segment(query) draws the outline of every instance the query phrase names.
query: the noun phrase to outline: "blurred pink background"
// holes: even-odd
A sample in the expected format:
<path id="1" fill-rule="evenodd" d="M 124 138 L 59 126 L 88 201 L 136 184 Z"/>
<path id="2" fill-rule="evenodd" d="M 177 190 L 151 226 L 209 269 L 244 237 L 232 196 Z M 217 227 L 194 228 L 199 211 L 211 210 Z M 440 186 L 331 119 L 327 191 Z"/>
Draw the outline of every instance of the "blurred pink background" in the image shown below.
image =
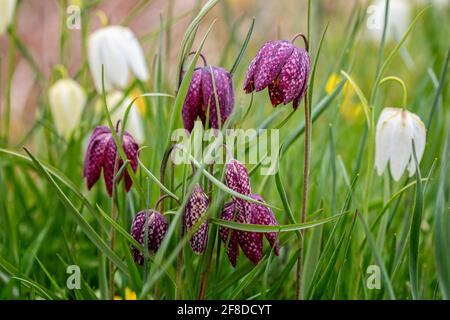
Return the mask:
<path id="1" fill-rule="evenodd" d="M 225 0 L 218 3 L 203 21 L 196 40 L 202 37 L 212 20 L 217 19 L 215 26 L 205 45 L 203 52 L 210 64 L 218 64 L 225 44 L 230 37 L 230 30 L 235 21 L 242 18 L 242 22 L 236 32 L 238 39 L 243 39 L 253 16 L 257 17 L 250 50 L 255 50 L 265 41 L 276 38 L 279 34 L 285 38 L 291 38 L 294 34 L 306 30 L 306 22 L 307 0 L 262 1 L 252 0 Z M 47 80 L 55 66 L 62 63 L 67 67 L 71 77 L 79 69 L 82 57 L 81 30 L 69 30 L 66 51 L 61 62 L 59 55 L 62 14 L 66 15 L 66 6 L 78 1 L 34 0 L 23 0 L 17 10 L 17 35 L 31 54 L 40 71 Z M 185 15 L 175 23 L 172 28 L 170 45 L 171 49 L 169 69 L 164 71 L 165 81 L 172 84 L 175 80 L 175 68 L 178 51 L 178 46 L 187 26 L 193 17 L 193 10 L 196 6 L 197 0 L 175 0 L 171 2 L 166 0 L 143 1 L 139 0 L 105 0 L 90 10 L 90 33 L 101 26 L 95 11 L 102 10 L 110 18 L 110 24 L 120 24 L 137 5 L 146 4 L 145 8 L 130 22 L 129 26 L 138 37 L 146 36 L 140 41 L 146 53 L 147 63 L 150 69 L 154 55 L 157 51 L 157 40 L 161 14 L 165 22 L 172 3 L 173 19 Z M 17 51 L 15 60 L 11 97 L 12 104 L 11 119 L 11 136 L 13 141 L 20 139 L 35 120 L 37 105 L 40 95 L 45 94 L 48 81 L 39 81 L 28 62 Z M 4 106 L 7 74 L 8 39 L 4 34 L 0 39 L 1 77 L 0 92 L 2 111 Z M 334 1 L 328 0 L 321 3 L 323 12 L 330 12 L 350 10 L 355 1 Z"/>

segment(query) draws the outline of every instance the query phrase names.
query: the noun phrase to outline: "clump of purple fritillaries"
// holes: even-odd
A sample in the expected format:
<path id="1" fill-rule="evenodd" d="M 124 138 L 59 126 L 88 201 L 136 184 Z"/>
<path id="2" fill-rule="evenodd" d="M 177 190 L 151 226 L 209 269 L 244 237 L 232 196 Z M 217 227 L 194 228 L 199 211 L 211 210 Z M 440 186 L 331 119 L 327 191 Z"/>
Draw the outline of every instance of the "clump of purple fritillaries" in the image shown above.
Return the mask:
<path id="1" fill-rule="evenodd" d="M 310 63 L 306 39 L 301 35 L 305 39 L 306 50 L 295 46 L 292 41 L 269 41 L 262 46 L 249 66 L 244 85 L 244 92 L 249 93 L 267 88 L 273 107 L 292 102 L 295 111 L 306 93 L 310 70 Z M 205 66 L 194 69 L 182 110 L 182 117 L 184 128 L 189 131 L 193 130 L 195 120 L 200 119 L 205 127 L 221 128 L 234 110 L 234 97 L 232 75 L 221 67 L 207 65 L 206 60 L 200 54 Z M 278 225 L 274 214 L 259 194 L 252 194 L 248 171 L 243 164 L 234 159 L 225 165 L 225 183 L 231 190 L 256 201 L 249 201 L 233 195 L 230 201 L 224 205 L 221 215 L 222 220 L 244 224 L 272 226 Z M 89 190 L 99 180 L 102 170 L 108 195 L 112 197 L 117 184 L 124 177 L 126 193 L 131 189 L 132 180 L 127 169 L 115 180 L 118 170 L 124 164 L 118 152 L 112 133 L 108 127 L 100 126 L 93 131 L 87 149 L 84 164 L 84 175 Z M 232 265 L 236 267 L 240 247 L 244 254 L 252 263 L 257 264 L 263 256 L 263 237 L 267 239 L 274 253 L 278 256 L 279 246 L 276 232 L 255 232 L 236 230 L 221 226 L 219 230 L 220 238 L 225 246 L 228 257 Z M 207 215 L 210 199 L 198 183 L 190 194 L 184 210 L 183 225 L 188 236 L 191 248 L 195 253 L 203 254 L 207 248 L 209 231 Z M 154 253 L 158 250 L 167 232 L 169 222 L 163 213 L 148 209 L 136 214 L 131 225 L 131 235 L 142 247 L 147 242 L 149 252 Z M 138 146 L 134 139 L 128 132 L 123 132 L 122 147 L 132 171 L 136 173 L 138 166 Z M 144 258 L 142 250 L 132 246 L 131 251 L 136 264 L 143 264 Z M 184 77 L 183 65 L 179 76 Z"/>

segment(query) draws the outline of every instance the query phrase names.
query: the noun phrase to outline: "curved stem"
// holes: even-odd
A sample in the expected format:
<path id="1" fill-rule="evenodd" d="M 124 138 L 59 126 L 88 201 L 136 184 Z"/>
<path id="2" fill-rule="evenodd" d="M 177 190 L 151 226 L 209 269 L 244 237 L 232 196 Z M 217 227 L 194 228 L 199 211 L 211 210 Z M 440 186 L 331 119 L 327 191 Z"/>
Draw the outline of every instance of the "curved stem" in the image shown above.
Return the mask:
<path id="1" fill-rule="evenodd" d="M 160 204 L 161 203 L 166 199 L 171 198 L 169 199 L 173 199 L 179 204 L 180 204 L 179 200 L 168 194 L 165 194 L 161 196 L 157 201 L 154 208 L 155 208 L 156 211 L 157 209 Z"/>
<path id="2" fill-rule="evenodd" d="M 180 87 L 183 77 L 183 73 L 184 63 L 186 58 L 197 53 L 198 52 L 194 51 L 192 52 L 191 52 L 184 57 L 181 62 L 179 71 L 178 88 Z M 203 54 L 199 53 L 199 55 L 203 61 L 205 68 L 207 65 L 207 63 L 206 59 Z"/>
<path id="3" fill-rule="evenodd" d="M 305 49 L 308 53 L 309 49 L 309 43 L 307 38 L 303 33 L 299 33 L 294 36 L 294 37 L 291 41 L 291 43 L 294 43 L 296 39 L 299 39 L 297 38 L 302 37 L 303 40 L 305 45 Z"/>
<path id="4" fill-rule="evenodd" d="M 406 109 L 407 107 L 407 91 L 406 86 L 403 80 L 397 77 L 393 76 L 389 76 L 384 78 L 379 82 L 379 86 L 380 85 L 389 81 L 394 81 L 398 82 L 401 86 L 403 91 L 403 105 L 402 107 Z"/>

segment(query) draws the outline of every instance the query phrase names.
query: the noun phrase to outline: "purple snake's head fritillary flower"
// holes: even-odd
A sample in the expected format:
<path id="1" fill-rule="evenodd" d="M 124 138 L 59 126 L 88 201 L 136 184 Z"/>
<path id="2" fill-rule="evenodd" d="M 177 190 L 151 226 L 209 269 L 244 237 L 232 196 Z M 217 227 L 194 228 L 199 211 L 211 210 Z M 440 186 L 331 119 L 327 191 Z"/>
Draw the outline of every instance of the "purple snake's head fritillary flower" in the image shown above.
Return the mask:
<path id="1" fill-rule="evenodd" d="M 113 136 L 109 128 L 105 126 L 98 126 L 91 135 L 85 157 L 84 164 L 84 176 L 87 180 L 87 188 L 90 190 L 100 177 L 102 169 L 105 182 L 108 194 L 111 198 L 113 191 L 113 181 L 116 171 L 123 165 L 123 161 L 119 160 L 117 170 L 115 166 L 117 152 L 117 148 L 113 138 Z M 126 131 L 123 136 L 123 142 L 122 146 L 133 171 L 136 172 L 138 165 L 138 146 L 131 135 Z M 124 172 L 125 182 L 125 188 L 128 193 L 132 185 L 132 181 L 127 171 Z M 122 177 L 118 178 L 120 182 Z"/>
<path id="2" fill-rule="evenodd" d="M 230 262 L 235 268 L 240 246 L 246 257 L 254 264 L 258 264 L 262 257 L 263 251 L 263 237 L 266 237 L 277 256 L 279 252 L 279 246 L 276 232 L 265 233 L 231 230 L 228 228 L 221 226 L 219 230 L 220 239 L 225 244 Z M 242 214 L 234 201 L 227 203 L 221 215 L 222 220 L 251 224 L 275 226 L 278 224 L 274 215 L 271 209 L 265 206 L 255 203 L 249 203 L 249 215 Z M 261 202 L 265 202 L 260 195 L 253 194 L 249 196 Z"/>
<path id="3" fill-rule="evenodd" d="M 268 87 L 271 103 L 275 107 L 282 103 L 287 104 L 293 101 L 293 107 L 295 111 L 306 91 L 310 72 L 310 59 L 307 50 L 297 47 L 291 42 L 284 40 L 277 41 L 269 41 L 262 46 L 256 56 L 251 63 L 249 67 L 244 85 L 244 92 L 249 93 L 256 91 L 260 91 Z"/>
<path id="4" fill-rule="evenodd" d="M 239 254 L 238 239 L 238 231 L 232 230 L 226 227 L 220 226 L 219 231 L 219 235 L 221 240 L 225 245 L 228 257 L 233 267 L 236 267 L 237 259 Z M 228 221 L 235 221 L 237 213 L 236 207 L 233 200 L 225 205 L 223 212 L 221 214 L 221 219 Z"/>
<path id="5" fill-rule="evenodd" d="M 204 67 L 195 69 L 193 73 L 189 87 L 186 95 L 182 110 L 182 116 L 184 128 L 190 132 L 193 128 L 197 118 L 200 118 L 203 124 L 206 125 L 207 117 L 209 113 L 209 124 L 211 128 L 219 129 L 219 118 L 221 126 L 231 114 L 234 108 L 234 99 L 233 86 L 231 74 L 222 68 L 214 66 L 206 66 L 206 62 Z M 216 100 L 220 106 L 216 106 Z"/>
<path id="6" fill-rule="evenodd" d="M 207 196 L 201 187 L 197 184 L 194 189 L 187 203 L 184 216 L 184 222 L 186 227 L 188 231 L 196 225 L 199 220 L 203 217 L 207 210 L 209 205 L 209 201 Z M 189 240 L 190 241 L 190 245 L 193 251 L 200 254 L 204 253 L 207 245 L 208 231 L 208 222 L 204 221 L 197 230 L 191 237 Z"/>
<path id="7" fill-rule="evenodd" d="M 152 210 L 143 210 L 136 215 L 133 221 L 130 232 L 132 237 L 139 243 L 142 245 L 145 245 L 145 236 L 146 218 L 146 214 L 149 218 L 148 225 L 148 250 L 153 253 L 156 253 L 160 246 L 167 232 L 168 227 L 168 223 L 166 219 L 163 215 L 156 211 Z M 143 254 L 139 250 L 133 246 L 131 246 L 131 251 L 135 262 L 140 265 L 143 264 L 144 258 Z"/>

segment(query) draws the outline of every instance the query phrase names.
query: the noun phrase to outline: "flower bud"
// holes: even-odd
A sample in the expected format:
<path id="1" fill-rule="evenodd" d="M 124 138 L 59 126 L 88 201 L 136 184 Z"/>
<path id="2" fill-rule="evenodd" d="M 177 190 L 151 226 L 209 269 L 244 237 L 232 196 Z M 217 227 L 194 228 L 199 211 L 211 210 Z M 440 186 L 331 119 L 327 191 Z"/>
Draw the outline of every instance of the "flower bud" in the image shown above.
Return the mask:
<path id="1" fill-rule="evenodd" d="M 55 126 L 58 133 L 67 139 L 73 131 L 79 124 L 84 106 L 86 102 L 86 95 L 82 87 L 75 81 L 71 79 L 61 79 L 54 83 L 49 89 L 49 103 Z"/>
<path id="2" fill-rule="evenodd" d="M 203 216 L 207 211 L 209 204 L 208 198 L 201 187 L 197 184 L 194 189 L 187 203 L 184 216 L 184 222 L 186 227 L 188 231 L 197 224 L 197 223 Z M 196 232 L 192 236 L 189 240 L 190 241 L 190 245 L 193 251 L 200 254 L 204 253 L 207 245 L 208 233 L 208 225 L 207 220 L 201 224 Z"/>

